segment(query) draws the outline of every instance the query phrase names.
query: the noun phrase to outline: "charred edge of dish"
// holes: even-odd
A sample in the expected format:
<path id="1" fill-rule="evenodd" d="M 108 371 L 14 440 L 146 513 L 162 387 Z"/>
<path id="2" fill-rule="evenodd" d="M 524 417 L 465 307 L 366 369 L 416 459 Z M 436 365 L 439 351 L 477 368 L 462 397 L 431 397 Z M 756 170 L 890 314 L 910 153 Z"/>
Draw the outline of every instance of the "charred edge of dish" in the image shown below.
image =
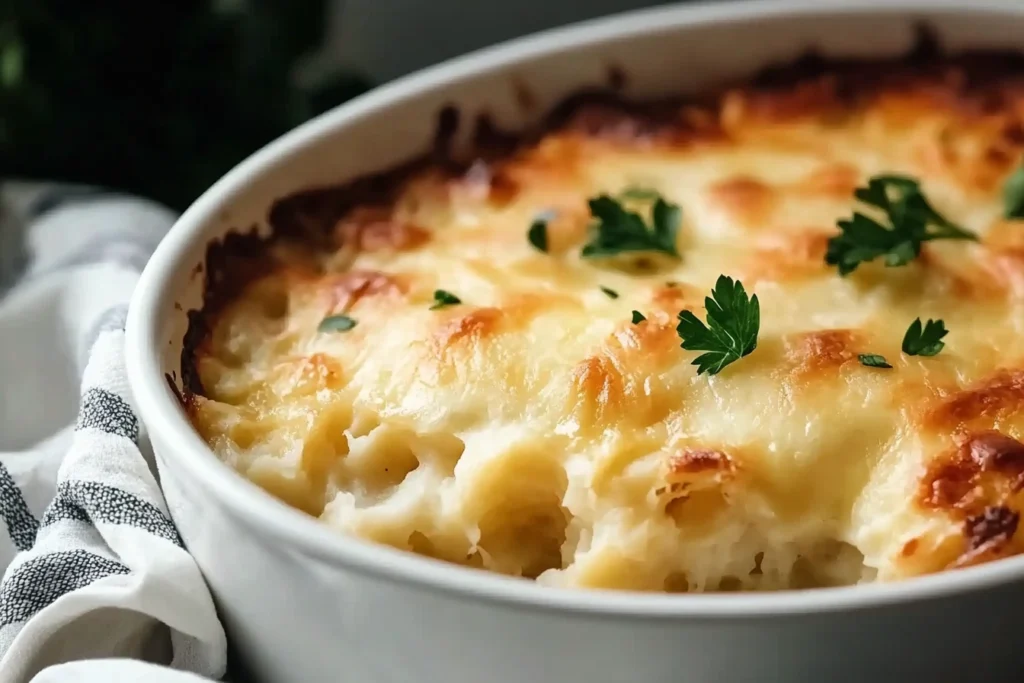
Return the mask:
<path id="1" fill-rule="evenodd" d="M 607 66 L 606 75 L 606 81 L 609 88 L 615 91 L 623 91 L 628 84 L 628 77 L 626 71 L 620 66 L 615 64 L 611 64 Z"/>
<path id="2" fill-rule="evenodd" d="M 520 77 L 516 76 L 511 80 L 511 85 L 516 103 L 521 111 L 529 113 L 534 111 L 537 107 L 537 98 L 530 86 L 524 81 Z"/>
<path id="3" fill-rule="evenodd" d="M 934 33 L 921 24 L 914 47 L 902 57 L 886 59 L 850 59 L 825 57 L 812 48 L 796 59 L 767 66 L 751 76 L 702 90 L 703 95 L 639 100 L 626 99 L 615 87 L 620 79 L 609 70 L 610 86 L 582 89 L 559 102 L 537 124 L 518 131 L 503 131 L 485 114 L 478 117 L 469 148 L 477 159 L 495 159 L 531 144 L 550 132 L 572 127 L 584 134 L 601 136 L 611 121 L 616 135 L 627 134 L 637 138 L 715 136 L 715 128 L 698 130 L 678 115 L 681 105 L 714 107 L 726 90 L 738 86 L 754 94 L 771 94 L 811 79 L 829 76 L 837 79 L 837 97 L 850 102 L 901 82 L 942 74 L 944 69 L 959 67 L 965 74 L 952 101 L 958 104 L 968 92 L 981 91 L 986 106 L 998 106 L 998 92 L 986 93 L 984 89 L 1011 74 L 1024 72 L 1024 53 L 1010 50 L 969 50 L 946 56 Z M 192 396 L 204 394 L 195 365 L 195 354 L 208 332 L 209 324 L 226 301 L 247 283 L 245 275 L 230 271 L 238 255 L 263 253 L 274 240 L 293 238 L 315 246 L 328 245 L 330 230 L 340 217 L 357 205 L 386 204 L 412 175 L 428 167 L 456 174 L 468 168 L 468 162 L 456 160 L 452 143 L 461 124 L 461 112 L 451 104 L 440 110 L 433 145 L 427 152 L 393 168 L 336 185 L 307 189 L 276 200 L 269 210 L 270 235 L 261 238 L 255 232 L 231 233 L 207 247 L 203 307 L 188 312 L 189 323 L 181 358 L 183 402 L 189 404 Z"/>
<path id="4" fill-rule="evenodd" d="M 791 61 L 771 64 L 761 69 L 748 83 L 753 86 L 770 88 L 790 86 L 794 80 L 811 79 L 833 74 L 837 71 L 853 72 L 878 64 L 879 60 L 868 58 L 841 58 L 827 57 L 816 47 L 810 47 L 801 55 Z M 923 67 L 946 56 L 940 40 L 934 30 L 924 23 L 917 23 L 914 28 L 915 37 L 910 49 L 901 57 L 896 59 L 910 66 Z"/>
<path id="5" fill-rule="evenodd" d="M 433 154 L 442 154 L 449 150 L 451 143 L 458 131 L 460 120 L 460 111 L 453 105 L 450 104 L 443 107 L 439 112 L 432 150 Z"/>
<path id="6" fill-rule="evenodd" d="M 812 48 L 792 62 L 768 66 L 747 82 L 753 90 L 771 91 L 789 86 L 795 82 L 831 77 L 835 78 L 836 86 L 835 96 L 839 101 L 852 104 L 881 90 L 892 89 L 928 78 L 941 79 L 948 74 L 951 67 L 959 71 L 960 82 L 950 83 L 949 104 L 956 107 L 984 112 L 1004 105 L 999 89 L 986 91 L 987 86 L 998 85 L 1010 75 L 1019 75 L 1024 66 L 1024 52 L 1012 49 L 964 49 L 954 53 L 946 51 L 934 31 L 925 24 L 917 24 L 915 41 L 910 50 L 901 57 L 881 60 L 870 58 L 829 58 Z M 887 62 L 895 68 L 882 70 L 879 66 Z"/>
<path id="7" fill-rule="evenodd" d="M 491 115 L 487 112 L 478 113 L 475 123 L 472 145 L 474 155 L 487 160 L 503 157 L 510 154 L 523 144 L 523 134 L 501 129 L 494 121 Z"/>
<path id="8" fill-rule="evenodd" d="M 270 265 L 269 248 L 274 242 L 286 240 L 302 242 L 317 248 L 329 247 L 330 231 L 339 219 L 356 206 L 386 204 L 393 199 L 397 191 L 409 178 L 426 168 L 436 166 L 452 168 L 452 144 L 460 124 L 460 112 L 450 105 L 441 109 L 438 115 L 433 143 L 427 152 L 385 171 L 362 176 L 344 184 L 310 188 L 275 200 L 268 210 L 267 220 L 270 230 L 262 237 L 256 225 L 245 231 L 228 232 L 223 238 L 209 242 L 203 261 L 194 272 L 204 274 L 202 307 L 187 311 L 188 323 L 181 354 L 182 387 L 179 396 L 184 408 L 191 409 L 194 397 L 205 395 L 196 364 L 196 354 L 209 333 L 212 322 L 227 303 L 258 275 L 268 272 L 264 266 Z"/>
<path id="9" fill-rule="evenodd" d="M 982 513 L 969 517 L 964 524 L 964 533 L 970 550 L 976 550 L 984 547 L 1002 545 L 1008 542 L 1016 532 L 1020 521 L 1019 513 L 1005 506 L 989 506 Z"/>
<path id="10" fill-rule="evenodd" d="M 195 361 L 195 354 L 209 333 L 209 322 L 230 298 L 238 293 L 245 283 L 253 278 L 258 263 L 266 263 L 266 245 L 269 239 L 260 237 L 257 226 L 253 226 L 245 232 L 230 232 L 221 239 L 208 243 L 203 263 L 203 306 L 186 312 L 188 323 L 184 337 L 181 355 L 181 378 L 182 390 L 179 397 L 186 409 L 190 408 L 192 395 L 203 395 L 203 390 Z"/>
<path id="11" fill-rule="evenodd" d="M 179 388 L 173 372 L 171 373 L 165 373 L 164 376 L 167 383 L 179 403 L 184 408 L 188 408 L 189 404 L 182 392 Z"/>

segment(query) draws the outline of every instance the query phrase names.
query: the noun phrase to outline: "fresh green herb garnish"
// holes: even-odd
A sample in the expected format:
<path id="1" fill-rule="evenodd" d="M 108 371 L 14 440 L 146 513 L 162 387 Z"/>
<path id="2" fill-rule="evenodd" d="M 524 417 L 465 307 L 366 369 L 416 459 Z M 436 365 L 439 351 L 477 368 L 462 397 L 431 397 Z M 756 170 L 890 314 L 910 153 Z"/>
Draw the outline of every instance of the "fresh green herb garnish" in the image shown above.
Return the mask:
<path id="1" fill-rule="evenodd" d="M 532 223 L 528 231 L 528 240 L 538 250 L 546 253 L 548 250 L 548 240 L 547 231 L 548 219 L 544 217 L 538 217 Z"/>
<path id="2" fill-rule="evenodd" d="M 691 364 L 698 366 L 697 375 L 704 373 L 716 374 L 726 366 L 756 350 L 760 319 L 759 301 L 756 294 L 748 298 L 742 283 L 722 274 L 712 291 L 712 296 L 705 299 L 707 326 L 688 310 L 680 311 L 677 332 L 682 340 L 682 348 L 688 350 L 699 350 L 708 352 L 697 357 Z"/>
<path id="3" fill-rule="evenodd" d="M 434 305 L 430 306 L 430 310 L 438 309 L 447 306 L 460 304 L 463 302 L 458 297 L 444 290 L 439 289 L 434 291 Z"/>
<path id="4" fill-rule="evenodd" d="M 868 367 L 892 369 L 892 367 L 882 355 L 876 354 L 859 354 L 858 358 L 861 364 Z"/>
<path id="5" fill-rule="evenodd" d="M 904 265 L 918 256 L 924 242 L 940 239 L 977 240 L 976 236 L 945 218 L 930 205 L 924 196 L 917 181 L 905 176 L 888 175 L 871 177 L 867 187 L 857 188 L 854 196 L 863 203 L 883 211 L 889 224 L 885 225 L 856 211 L 852 218 L 838 221 L 841 233 L 829 240 L 825 263 L 838 266 L 839 273 L 844 276 L 854 271 L 859 265 L 881 257 L 888 267 Z"/>
<path id="6" fill-rule="evenodd" d="M 1024 218 L 1024 166 L 1020 166 L 1008 177 L 1003 186 L 1004 212 L 1004 217 L 1008 219 L 1019 219 Z"/>
<path id="7" fill-rule="evenodd" d="M 917 318 L 909 327 L 902 342 L 902 351 L 908 355 L 929 356 L 934 356 L 942 350 L 945 344 L 940 340 L 948 334 L 942 320 L 929 320 L 922 326 L 921 319 Z"/>
<path id="8" fill-rule="evenodd" d="M 354 328 L 357 323 L 352 317 L 342 314 L 325 317 L 318 326 L 318 331 L 323 332 L 346 332 Z"/>
<path id="9" fill-rule="evenodd" d="M 623 190 L 618 196 L 622 199 L 640 201 L 653 201 L 660 198 L 659 193 L 652 189 L 636 186 L 630 186 Z"/>
<path id="10" fill-rule="evenodd" d="M 581 255 L 586 258 L 598 258 L 615 256 L 627 252 L 659 252 L 679 259 L 676 241 L 682 213 L 679 207 L 666 201 L 660 197 L 656 199 L 652 208 L 650 228 L 639 214 L 625 209 L 620 202 L 606 195 L 601 195 L 588 201 L 590 212 L 595 220 L 592 228 L 589 242 L 582 248 Z"/>
<path id="11" fill-rule="evenodd" d="M 632 324 L 636 325 L 646 320 L 646 318 L 643 314 L 636 310 L 632 311 Z"/>
<path id="12" fill-rule="evenodd" d="M 618 292 L 607 287 L 600 286 L 600 290 L 611 299 L 615 299 L 619 298 Z"/>

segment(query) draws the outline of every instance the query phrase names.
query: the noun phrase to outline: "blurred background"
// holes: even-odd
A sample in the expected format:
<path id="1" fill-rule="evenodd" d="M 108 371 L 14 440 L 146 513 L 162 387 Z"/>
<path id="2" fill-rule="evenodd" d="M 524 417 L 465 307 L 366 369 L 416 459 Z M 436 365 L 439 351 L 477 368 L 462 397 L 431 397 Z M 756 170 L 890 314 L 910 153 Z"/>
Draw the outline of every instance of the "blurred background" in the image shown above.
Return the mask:
<path id="1" fill-rule="evenodd" d="M 148 197 L 180 211 L 228 169 L 261 146 L 305 120 L 386 81 L 422 67 L 477 48 L 548 27 L 659 3 L 648 0 L 517 0 L 508 4 L 469 0 L 186 0 L 137 2 L 130 0 L 0 0 L 0 178 L 41 179 L 99 185 Z"/>

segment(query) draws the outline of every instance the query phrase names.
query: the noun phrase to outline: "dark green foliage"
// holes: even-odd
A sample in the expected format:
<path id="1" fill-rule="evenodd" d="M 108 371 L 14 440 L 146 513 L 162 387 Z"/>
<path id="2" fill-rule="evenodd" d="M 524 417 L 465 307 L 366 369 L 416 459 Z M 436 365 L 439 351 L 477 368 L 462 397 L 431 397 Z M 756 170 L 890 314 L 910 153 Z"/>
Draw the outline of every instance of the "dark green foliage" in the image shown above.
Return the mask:
<path id="1" fill-rule="evenodd" d="M 97 184 L 146 196 L 178 209 L 184 208 L 228 169 L 264 144 L 312 116 L 367 89 L 367 84 L 357 77 L 342 77 L 309 91 L 293 87 L 290 77 L 298 59 L 321 44 L 325 0 L 291 2 L 287 0 L 138 2 L 86 2 L 66 0 L 8 0 L 0 4 L 0 175 Z"/>

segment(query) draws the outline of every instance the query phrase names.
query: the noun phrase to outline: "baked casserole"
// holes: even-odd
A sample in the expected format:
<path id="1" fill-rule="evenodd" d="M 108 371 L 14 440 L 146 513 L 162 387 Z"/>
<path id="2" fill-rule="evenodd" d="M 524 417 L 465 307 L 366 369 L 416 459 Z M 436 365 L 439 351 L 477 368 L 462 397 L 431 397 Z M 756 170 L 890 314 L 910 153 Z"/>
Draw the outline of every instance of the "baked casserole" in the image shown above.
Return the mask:
<path id="1" fill-rule="evenodd" d="M 912 54 L 891 62 L 830 61 L 809 57 L 699 96 L 635 104 L 614 93 L 585 93 L 556 108 L 537 129 L 509 135 L 485 125 L 474 156 L 458 162 L 441 141 L 431 154 L 385 174 L 280 198 L 270 211 L 271 238 L 237 234 L 212 249 L 207 266 L 207 304 L 194 313 L 182 367 L 192 422 L 219 457 L 265 490 L 343 532 L 443 560 L 562 586 L 661 591 L 771 590 L 888 581 L 995 560 L 1023 550 L 1024 462 L 1024 58 L 997 52 L 942 53 L 925 43 Z"/>

